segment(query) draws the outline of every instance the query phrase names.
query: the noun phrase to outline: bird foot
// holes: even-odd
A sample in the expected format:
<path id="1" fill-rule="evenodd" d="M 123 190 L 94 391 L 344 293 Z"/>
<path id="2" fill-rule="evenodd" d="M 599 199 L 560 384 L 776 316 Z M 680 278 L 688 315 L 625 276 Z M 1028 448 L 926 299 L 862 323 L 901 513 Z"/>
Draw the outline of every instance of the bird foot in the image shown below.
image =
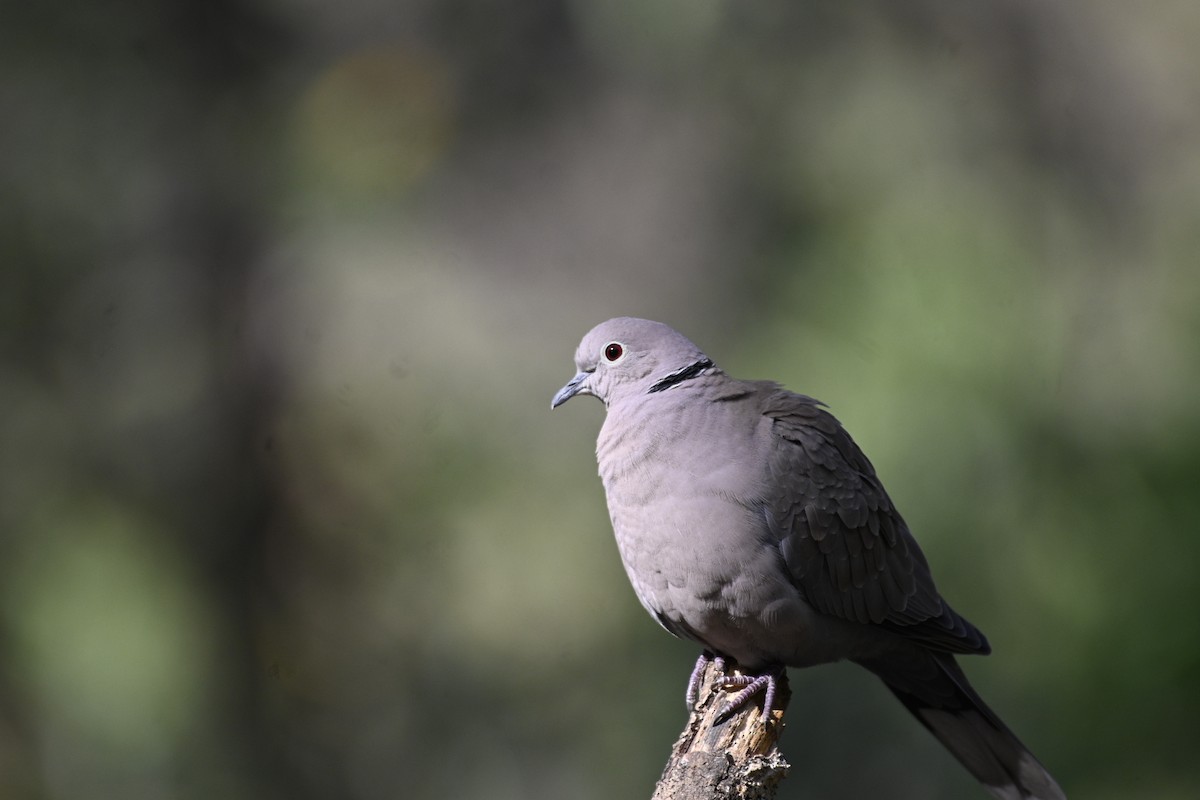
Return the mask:
<path id="1" fill-rule="evenodd" d="M 718 721 L 723 722 L 743 707 L 759 692 L 764 692 L 762 719 L 768 722 L 773 708 L 777 685 L 777 676 L 775 671 L 768 671 L 760 675 L 726 674 L 726 663 L 724 658 L 705 651 L 698 658 L 690 675 L 685 696 L 685 703 L 689 710 L 694 709 L 699 698 L 699 691 L 705 669 L 711 661 L 720 675 L 718 682 L 723 689 L 738 688 L 738 692 L 725 703 L 718 716 Z"/>
<path id="2" fill-rule="evenodd" d="M 760 675 L 728 675 L 723 677 L 722 684 L 725 688 L 741 688 L 738 692 L 726 702 L 717 717 L 718 722 L 724 722 L 745 705 L 753 697 L 760 692 L 764 692 L 764 698 L 761 718 L 766 722 L 770 721 L 776 692 L 776 676 L 774 672 L 767 672 Z"/>

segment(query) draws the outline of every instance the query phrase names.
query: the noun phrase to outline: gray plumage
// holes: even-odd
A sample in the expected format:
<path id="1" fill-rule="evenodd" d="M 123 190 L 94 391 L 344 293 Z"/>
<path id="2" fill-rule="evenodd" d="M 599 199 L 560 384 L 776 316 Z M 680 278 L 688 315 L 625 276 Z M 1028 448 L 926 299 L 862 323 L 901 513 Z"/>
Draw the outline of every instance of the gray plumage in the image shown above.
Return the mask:
<path id="1" fill-rule="evenodd" d="M 698 642 L 709 655 L 734 660 L 744 672 L 761 675 L 769 696 L 777 670 L 850 659 L 873 672 L 994 796 L 1008 800 L 1065 798 L 1055 781 L 972 689 L 953 655 L 990 652 L 985 636 L 940 598 L 922 552 L 879 481 L 869 461 L 838 422 L 818 401 L 764 381 L 743 381 L 730 378 L 687 338 L 660 322 L 619 317 L 597 326 L 584 337 L 574 357 L 579 372 L 551 401 L 554 408 L 579 393 L 602 399 L 608 411 L 597 441 L 597 457 L 616 540 L 627 574 L 642 605 L 669 633 Z"/>

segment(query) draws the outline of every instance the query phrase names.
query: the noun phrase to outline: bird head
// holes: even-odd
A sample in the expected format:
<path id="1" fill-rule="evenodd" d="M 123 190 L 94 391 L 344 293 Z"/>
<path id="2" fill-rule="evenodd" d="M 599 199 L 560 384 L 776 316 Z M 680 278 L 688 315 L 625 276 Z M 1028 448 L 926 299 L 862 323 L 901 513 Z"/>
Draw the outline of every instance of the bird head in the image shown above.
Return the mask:
<path id="1" fill-rule="evenodd" d="M 576 375 L 556 393 L 552 401 L 552 408 L 556 408 L 577 394 L 590 394 L 600 399 L 607 406 L 626 397 L 651 393 L 668 388 L 675 383 L 673 379 L 691 371 L 691 375 L 712 367 L 712 363 L 697 346 L 681 334 L 663 323 L 629 317 L 619 317 L 601 323 L 585 335 L 575 354 Z"/>

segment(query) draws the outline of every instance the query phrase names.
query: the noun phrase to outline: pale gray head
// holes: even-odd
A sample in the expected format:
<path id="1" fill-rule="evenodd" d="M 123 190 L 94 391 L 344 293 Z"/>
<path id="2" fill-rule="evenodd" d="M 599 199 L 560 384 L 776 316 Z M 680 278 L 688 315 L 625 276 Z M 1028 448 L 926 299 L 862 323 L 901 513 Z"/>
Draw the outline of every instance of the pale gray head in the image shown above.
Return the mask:
<path id="1" fill-rule="evenodd" d="M 629 396 L 648 394 L 664 390 L 713 367 L 712 361 L 691 341 L 665 324 L 648 320 L 628 317 L 618 317 L 600 324 L 585 335 L 576 352 L 575 361 L 578 372 L 552 399 L 552 409 L 578 394 L 589 394 L 597 397 L 607 405 Z"/>

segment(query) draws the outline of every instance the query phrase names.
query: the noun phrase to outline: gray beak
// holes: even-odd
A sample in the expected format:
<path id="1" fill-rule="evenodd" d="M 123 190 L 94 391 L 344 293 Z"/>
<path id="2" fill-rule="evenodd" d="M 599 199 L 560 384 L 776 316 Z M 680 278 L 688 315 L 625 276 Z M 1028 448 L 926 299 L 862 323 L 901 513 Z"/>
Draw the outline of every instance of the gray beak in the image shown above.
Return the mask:
<path id="1" fill-rule="evenodd" d="M 553 396 L 551 407 L 553 409 L 561 405 L 581 391 L 585 391 L 582 385 L 585 380 L 594 373 L 589 372 L 579 372 L 573 378 Z"/>

